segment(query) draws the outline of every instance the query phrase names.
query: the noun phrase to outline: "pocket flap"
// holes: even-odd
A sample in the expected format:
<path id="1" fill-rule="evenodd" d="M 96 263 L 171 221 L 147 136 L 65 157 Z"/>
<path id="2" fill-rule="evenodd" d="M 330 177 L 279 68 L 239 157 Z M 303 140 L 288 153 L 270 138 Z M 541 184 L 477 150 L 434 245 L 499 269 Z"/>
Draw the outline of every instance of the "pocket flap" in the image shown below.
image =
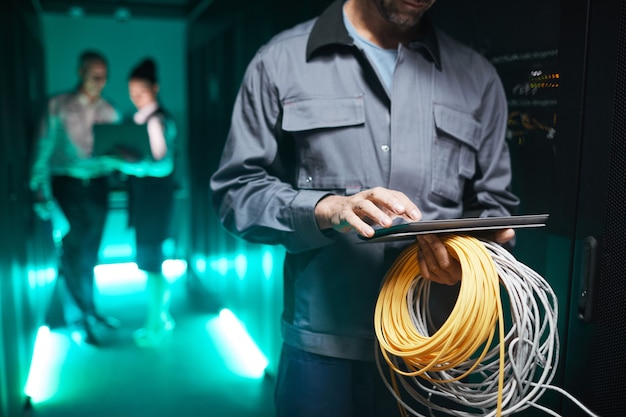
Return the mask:
<path id="1" fill-rule="evenodd" d="M 302 131 L 323 128 L 360 125 L 365 123 L 363 96 L 358 97 L 340 98 L 310 98 L 299 100 L 288 101 L 283 104 L 283 115 L 282 126 L 283 130 L 290 132 Z"/>
<path id="2" fill-rule="evenodd" d="M 467 145 L 477 152 L 480 146 L 480 133 L 481 127 L 479 122 L 470 114 L 439 104 L 435 104 L 434 109 L 435 123 L 437 128 L 443 131 Z"/>

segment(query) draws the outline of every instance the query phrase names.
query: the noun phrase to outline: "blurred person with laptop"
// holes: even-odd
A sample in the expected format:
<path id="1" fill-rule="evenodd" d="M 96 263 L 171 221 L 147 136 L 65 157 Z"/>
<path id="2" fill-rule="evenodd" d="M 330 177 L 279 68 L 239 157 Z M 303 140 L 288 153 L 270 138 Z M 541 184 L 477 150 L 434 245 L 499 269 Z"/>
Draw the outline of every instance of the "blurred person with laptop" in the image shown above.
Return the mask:
<path id="1" fill-rule="evenodd" d="M 108 177 L 113 168 L 105 159 L 93 156 L 93 124 L 119 123 L 122 115 L 110 102 L 102 97 L 102 92 L 106 84 L 108 68 L 107 60 L 100 52 L 86 51 L 79 56 L 78 66 L 79 84 L 73 91 L 52 96 L 48 101 L 46 110 L 41 122 L 35 146 L 30 182 L 30 187 L 34 194 L 36 212 L 42 219 L 48 219 L 56 201 L 69 225 L 69 230 L 62 240 L 60 251 L 60 274 L 64 279 L 69 293 L 81 313 L 79 324 L 85 331 L 85 342 L 95 345 L 100 344 L 98 330 L 102 327 L 114 328 L 119 326 L 119 322 L 111 317 L 105 317 L 97 311 L 94 298 L 94 268 L 98 261 L 98 255 L 108 210 Z"/>
<path id="2" fill-rule="evenodd" d="M 170 285 L 162 270 L 164 256 L 162 247 L 164 242 L 169 236 L 176 184 L 174 173 L 175 163 L 175 142 L 177 134 L 176 124 L 172 116 L 163 108 L 158 99 L 159 87 L 156 72 L 156 64 L 151 58 L 145 58 L 130 73 L 128 82 L 130 98 L 137 110 L 133 117 L 133 122 L 147 129 L 149 144 L 149 154 L 141 155 L 121 148 L 119 156 L 117 169 L 127 176 L 129 203 L 129 226 L 134 227 L 136 239 L 136 261 L 138 268 L 146 273 L 147 309 L 144 326 L 133 333 L 133 338 L 139 347 L 154 347 L 160 345 L 164 337 L 170 334 L 176 324 L 170 314 Z"/>

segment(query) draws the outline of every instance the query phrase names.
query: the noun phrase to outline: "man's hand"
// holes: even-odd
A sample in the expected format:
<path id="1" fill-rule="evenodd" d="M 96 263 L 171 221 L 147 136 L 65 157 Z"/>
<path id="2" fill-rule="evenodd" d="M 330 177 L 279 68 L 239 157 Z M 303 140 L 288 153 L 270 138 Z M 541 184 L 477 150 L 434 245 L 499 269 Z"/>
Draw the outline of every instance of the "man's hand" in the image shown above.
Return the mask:
<path id="1" fill-rule="evenodd" d="M 421 213 L 416 205 L 412 203 L 406 195 L 400 192 L 379 187 L 363 191 L 351 196 L 344 196 L 330 195 L 319 201 L 315 208 L 315 215 L 318 225 L 322 230 L 332 228 L 341 232 L 346 232 L 354 229 L 364 237 L 372 237 L 374 233 L 373 225 L 384 227 L 390 227 L 395 218 L 402 217 L 409 221 L 417 221 L 421 219 Z"/>
<path id="2" fill-rule="evenodd" d="M 419 243 L 418 260 L 422 277 L 441 284 L 449 285 L 453 285 L 460 281 L 462 273 L 460 263 L 458 259 L 452 256 L 437 234 L 427 234 L 425 235 L 418 235 L 417 239 Z"/>
<path id="3" fill-rule="evenodd" d="M 422 277 L 441 284 L 453 285 L 461 280 L 462 273 L 460 263 L 455 257 L 450 254 L 443 243 L 436 234 L 426 234 L 417 237 L 420 247 L 418 254 L 418 260 Z M 512 229 L 501 229 L 482 236 L 497 243 L 502 244 L 507 242 L 515 237 L 515 231 Z"/>
<path id="4" fill-rule="evenodd" d="M 51 187 L 49 182 L 42 182 L 38 183 L 34 182 L 30 185 L 33 192 L 33 209 L 36 215 L 42 220 L 46 221 L 50 219 L 52 210 L 54 207 L 54 203 L 52 199 Z"/>
<path id="5" fill-rule="evenodd" d="M 54 203 L 50 200 L 46 201 L 38 201 L 33 204 L 33 209 L 35 213 L 41 220 L 46 221 L 50 220 L 52 211 L 54 207 Z"/>

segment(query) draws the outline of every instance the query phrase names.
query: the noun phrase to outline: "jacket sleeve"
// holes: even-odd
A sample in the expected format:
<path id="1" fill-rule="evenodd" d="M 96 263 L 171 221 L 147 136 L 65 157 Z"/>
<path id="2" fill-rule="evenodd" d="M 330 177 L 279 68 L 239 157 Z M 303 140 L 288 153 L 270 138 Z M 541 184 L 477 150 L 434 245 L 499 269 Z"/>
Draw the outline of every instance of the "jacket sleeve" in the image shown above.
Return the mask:
<path id="1" fill-rule="evenodd" d="M 52 198 L 50 179 L 50 168 L 49 161 L 56 144 L 55 141 L 56 136 L 53 134 L 59 127 L 60 120 L 57 115 L 55 100 L 51 99 L 48 103 L 37 130 L 34 144 L 29 186 L 31 190 L 40 194 L 38 197 L 44 200 L 48 200 Z"/>
<path id="2" fill-rule="evenodd" d="M 281 109 L 279 90 L 269 75 L 271 70 L 260 51 L 249 65 L 235 102 L 230 129 L 218 169 L 212 176 L 211 185 L 213 205 L 223 225 L 232 233 L 249 241 L 267 244 L 281 244 L 290 252 L 298 252 L 318 248 L 332 241 L 318 229 L 314 214 L 314 206 L 327 192 L 296 189 L 290 182 L 290 173 L 280 167 L 291 166 L 294 161 L 286 161 L 292 156 L 279 145 L 281 133 L 280 119 Z"/>

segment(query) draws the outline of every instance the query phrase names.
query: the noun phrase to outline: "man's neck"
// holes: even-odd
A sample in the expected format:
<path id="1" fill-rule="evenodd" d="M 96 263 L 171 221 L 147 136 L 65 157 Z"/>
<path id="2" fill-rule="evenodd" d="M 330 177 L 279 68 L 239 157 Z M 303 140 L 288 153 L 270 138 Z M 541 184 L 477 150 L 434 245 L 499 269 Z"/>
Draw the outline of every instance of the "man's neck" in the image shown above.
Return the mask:
<path id="1" fill-rule="evenodd" d="M 88 102 L 92 104 L 100 100 L 101 95 L 94 95 L 90 94 L 82 88 L 79 91 L 81 95 L 85 97 L 88 101 Z"/>

